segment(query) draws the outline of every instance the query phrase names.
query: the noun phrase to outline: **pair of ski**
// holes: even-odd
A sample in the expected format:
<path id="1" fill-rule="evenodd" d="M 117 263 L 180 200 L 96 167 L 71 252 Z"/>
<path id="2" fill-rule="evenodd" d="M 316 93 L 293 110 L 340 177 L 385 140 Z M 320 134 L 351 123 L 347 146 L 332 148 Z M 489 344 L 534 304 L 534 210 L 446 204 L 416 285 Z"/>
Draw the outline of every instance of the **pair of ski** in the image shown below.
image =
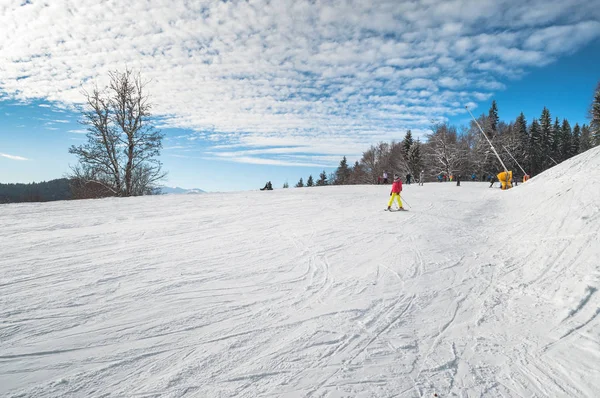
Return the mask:
<path id="1" fill-rule="evenodd" d="M 385 211 L 394 212 L 407 211 L 409 210 L 402 208 L 394 209 L 390 209 L 386 208 L 386 209 L 383 210 Z"/>

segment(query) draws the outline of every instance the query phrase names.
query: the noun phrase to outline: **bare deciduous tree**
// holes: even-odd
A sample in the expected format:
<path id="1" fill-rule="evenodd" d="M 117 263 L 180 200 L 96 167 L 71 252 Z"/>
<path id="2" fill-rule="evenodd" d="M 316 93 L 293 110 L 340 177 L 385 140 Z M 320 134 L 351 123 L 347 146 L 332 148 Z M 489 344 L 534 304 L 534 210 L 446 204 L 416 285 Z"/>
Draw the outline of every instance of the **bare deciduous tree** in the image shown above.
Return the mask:
<path id="1" fill-rule="evenodd" d="M 431 174 L 434 175 L 445 174 L 449 176 L 460 171 L 462 165 L 466 160 L 466 154 L 464 150 L 457 145 L 457 135 L 456 128 L 450 126 L 446 124 L 440 124 L 432 126 L 432 133 L 428 135 L 427 152 Z"/>
<path id="2" fill-rule="evenodd" d="M 151 105 L 145 90 L 147 82 L 143 82 L 140 74 L 127 69 L 122 73 L 117 71 L 109 73 L 110 79 L 109 86 L 102 90 L 95 87 L 91 94 L 84 91 L 86 105 L 81 123 L 87 126 L 87 144 L 71 147 L 68 151 L 78 157 L 79 165 L 73 168 L 71 178 L 75 179 L 75 185 L 82 189 L 89 184 L 96 188 L 91 192 L 101 191 L 103 197 L 109 193 L 113 196 L 137 196 L 155 193 L 157 182 L 165 177 L 166 173 L 162 172 L 162 164 L 158 159 L 164 135 L 154 128 L 151 119 Z"/>

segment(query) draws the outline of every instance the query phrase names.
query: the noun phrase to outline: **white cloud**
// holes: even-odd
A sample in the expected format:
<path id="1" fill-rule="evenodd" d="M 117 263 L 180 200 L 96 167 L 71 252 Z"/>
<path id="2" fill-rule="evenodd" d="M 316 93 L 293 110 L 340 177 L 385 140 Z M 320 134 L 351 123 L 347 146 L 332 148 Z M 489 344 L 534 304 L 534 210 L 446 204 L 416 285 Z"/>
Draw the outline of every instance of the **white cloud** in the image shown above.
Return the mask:
<path id="1" fill-rule="evenodd" d="M 415 79 L 411 80 L 404 85 L 403 88 L 408 89 L 417 89 L 421 88 L 426 89 L 433 91 L 437 91 L 437 87 L 434 81 L 427 79 L 417 78 L 419 79 Z"/>
<path id="2" fill-rule="evenodd" d="M 467 85 L 470 82 L 466 79 L 462 78 L 460 79 L 448 76 L 444 77 L 443 77 L 438 80 L 438 84 L 443 87 L 445 87 L 453 89 L 459 88 Z"/>
<path id="3" fill-rule="evenodd" d="M 291 161 L 285 160 L 254 157 L 235 155 L 237 156 L 232 157 L 228 157 L 206 158 L 204 159 L 217 160 L 221 160 L 238 163 L 254 164 L 263 165 L 283 166 L 304 167 L 331 167 L 331 164 L 324 163 L 306 162 Z"/>
<path id="4" fill-rule="evenodd" d="M 2 157 L 13 160 L 23 161 L 30 160 L 24 157 L 13 155 L 6 154 L 4 153 L 0 153 L 0 157 Z"/>
<path id="5" fill-rule="evenodd" d="M 469 107 L 467 108 L 472 111 L 477 108 L 477 103 L 473 102 L 469 102 L 465 104 L 465 107 Z"/>
<path id="6" fill-rule="evenodd" d="M 600 35 L 600 21 L 585 21 L 573 25 L 553 26 L 548 27 L 535 32 L 524 42 L 524 47 L 529 49 L 548 52 L 554 54 L 564 52 L 570 52 L 582 46 Z"/>
<path id="7" fill-rule="evenodd" d="M 186 138 L 186 144 L 195 145 L 197 141 L 237 145 L 233 151 L 241 151 L 261 141 L 264 146 L 304 148 L 311 157 L 359 153 L 376 140 L 397 138 L 399 131 L 425 129 L 431 120 L 441 120 L 464 111 L 463 104 L 488 100 L 494 91 L 504 89 L 503 79 L 519 77 L 529 69 L 550 62 L 581 47 L 600 36 L 600 9 L 588 0 L 465 0 L 400 2 L 385 0 L 324 0 L 317 2 L 307 0 L 198 2 L 155 0 L 122 2 L 103 8 L 94 0 L 80 0 L 76 5 L 68 0 L 57 0 L 21 5 L 21 1 L 0 6 L 0 49 L 4 60 L 0 65 L 0 99 L 11 97 L 24 102 L 40 98 L 69 109 L 82 102 L 81 87 L 90 88 L 94 81 L 105 85 L 108 71 L 127 66 L 139 69 L 148 80 L 155 113 L 164 117 L 160 125 L 194 129 L 198 133 Z M 276 153 L 239 156 L 246 161 Z M 293 151 L 285 156 L 301 159 L 302 154 Z M 282 152 L 276 160 L 293 164 L 293 159 L 281 160 Z"/>

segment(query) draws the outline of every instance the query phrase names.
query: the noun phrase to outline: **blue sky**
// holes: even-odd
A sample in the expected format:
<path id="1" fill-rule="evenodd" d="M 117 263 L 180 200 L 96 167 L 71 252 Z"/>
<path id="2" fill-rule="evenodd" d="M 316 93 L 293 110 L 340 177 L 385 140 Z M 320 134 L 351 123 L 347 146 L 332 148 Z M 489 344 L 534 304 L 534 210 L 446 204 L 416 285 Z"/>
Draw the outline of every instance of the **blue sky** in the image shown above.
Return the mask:
<path id="1" fill-rule="evenodd" d="M 523 111 L 529 120 L 539 115 L 544 105 L 556 116 L 583 124 L 600 72 L 600 10 L 587 0 L 537 0 L 526 2 L 511 0 L 394 1 L 380 0 L 367 2 L 355 0 L 207 1 L 194 3 L 161 0 L 133 1 L 102 8 L 93 0 L 40 2 L 34 0 L 0 5 L 0 112 L 0 182 L 30 182 L 62 177 L 77 160 L 67 153 L 69 146 L 83 143 L 85 136 L 76 110 L 83 100 L 81 89 L 106 84 L 108 71 L 128 67 L 138 69 L 149 82 L 158 126 L 167 134 L 161 158 L 168 173 L 167 185 L 218 191 L 256 189 L 270 179 L 276 187 L 333 169 L 344 154 L 353 162 L 368 146 L 382 140 L 401 139 L 409 127 L 417 136 L 425 134 L 432 119 L 460 125 L 469 122 L 463 105 L 473 107 L 475 114 L 486 112 L 493 98 L 498 102 L 501 120 L 509 121 Z"/>

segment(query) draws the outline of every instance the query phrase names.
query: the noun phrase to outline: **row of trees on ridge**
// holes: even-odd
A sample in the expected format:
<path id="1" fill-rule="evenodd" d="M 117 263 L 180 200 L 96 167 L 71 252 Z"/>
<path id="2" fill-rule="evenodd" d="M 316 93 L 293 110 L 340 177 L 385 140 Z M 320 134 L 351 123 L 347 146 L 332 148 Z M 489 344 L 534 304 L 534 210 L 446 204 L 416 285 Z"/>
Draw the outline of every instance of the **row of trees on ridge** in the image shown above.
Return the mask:
<path id="1" fill-rule="evenodd" d="M 426 180 L 433 180 L 440 175 L 455 175 L 470 176 L 475 173 L 478 179 L 484 176 L 494 176 L 501 170 L 501 166 L 476 124 L 472 121 L 469 126 L 459 129 L 446 123 L 433 125 L 424 142 L 413 138 L 412 133 L 409 129 L 401 141 L 383 142 L 371 146 L 353 166 L 349 166 L 346 157 L 343 157 L 337 169 L 326 178 L 326 172 L 322 172 L 316 185 L 310 175 L 306 183 L 301 178 L 296 187 L 319 185 L 373 184 L 386 171 L 391 174 L 398 173 L 403 176 L 409 173 L 417 178 L 423 170 Z M 549 109 L 544 107 L 539 117 L 528 122 L 523 112 L 508 124 L 499 120 L 497 103 L 493 101 L 487 114 L 483 114 L 476 119 L 493 144 L 506 166 L 517 176 L 522 176 L 521 166 L 529 176 L 534 176 L 555 165 L 600 144 L 600 82 L 596 88 L 593 100 L 589 110 L 590 124 L 581 126 L 576 122 L 574 126 L 566 119 L 553 118 Z"/>

